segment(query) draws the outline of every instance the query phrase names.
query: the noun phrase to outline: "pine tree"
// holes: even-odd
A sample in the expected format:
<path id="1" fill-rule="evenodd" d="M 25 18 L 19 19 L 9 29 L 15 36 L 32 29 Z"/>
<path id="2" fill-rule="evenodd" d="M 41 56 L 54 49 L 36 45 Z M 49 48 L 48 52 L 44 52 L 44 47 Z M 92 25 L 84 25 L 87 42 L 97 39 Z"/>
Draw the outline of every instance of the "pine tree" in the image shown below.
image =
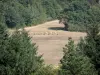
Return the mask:
<path id="1" fill-rule="evenodd" d="M 62 59 L 61 60 L 61 65 L 62 63 L 61 70 L 59 72 L 60 74 L 58 75 L 97 75 L 97 73 L 95 69 L 93 64 L 91 64 L 90 59 L 86 56 L 83 55 L 81 51 L 80 53 L 79 49 L 78 51 L 76 47 L 75 49 L 74 41 L 73 41 L 70 39 L 68 43 L 69 44 L 65 46 L 64 51 L 64 55 Z"/>
<path id="2" fill-rule="evenodd" d="M 10 44 L 9 48 L 11 55 L 11 59 L 10 57 L 11 61 L 8 62 L 11 67 L 12 71 L 13 69 L 13 74 L 12 75 L 27 75 L 31 74 L 31 73 L 36 71 L 39 67 L 41 67 L 43 60 L 42 62 L 41 56 L 37 56 L 37 49 L 36 45 L 31 43 L 30 37 L 28 37 L 28 35 L 25 31 L 21 31 L 20 33 L 20 31 L 16 31 L 10 38 L 9 40 Z M 8 74 L 10 75 L 12 74 Z"/>
<path id="3" fill-rule="evenodd" d="M 96 7 L 92 7 L 92 8 L 88 10 L 89 18 L 88 18 L 86 23 L 84 24 L 86 24 L 87 32 L 87 37 L 86 35 L 85 39 L 81 40 L 80 44 L 79 42 L 80 51 L 81 49 L 84 53 L 86 55 L 90 58 L 92 62 L 95 66 L 96 70 L 98 71 L 98 75 L 100 75 L 100 57 L 99 59 L 100 55 L 100 37 L 99 30 L 100 32 L 99 28 L 100 24 L 99 23 L 100 18 L 98 16 L 100 15 L 100 11 L 96 9 L 99 9 Z"/>
<path id="4" fill-rule="evenodd" d="M 28 75 L 32 73 L 32 72 L 35 73 L 33 72 L 38 71 L 36 70 L 42 66 L 43 59 L 42 61 L 41 56 L 37 56 L 37 47 L 36 45 L 31 43 L 30 37 L 28 37 L 28 34 L 24 31 L 16 31 L 12 36 L 8 36 L 6 31 L 4 25 L 0 25 L 0 75 Z"/>
<path id="5" fill-rule="evenodd" d="M 99 58 L 100 54 L 100 39 L 99 28 L 97 24 L 96 23 L 88 29 L 88 32 L 86 37 L 84 38 L 86 39 L 82 39 L 79 44 L 80 50 L 82 50 L 84 54 L 88 56 L 91 60 L 93 64 L 94 64 L 97 71 L 98 71 L 98 75 L 100 74 L 100 56 Z"/>
<path id="6" fill-rule="evenodd" d="M 8 65 L 7 64 L 7 60 L 5 60 L 9 57 L 7 56 L 8 52 L 7 50 L 9 45 L 8 39 L 8 35 L 6 27 L 2 22 L 1 19 L 1 15 L 0 18 L 0 75 L 6 75 L 7 74 L 6 70 Z"/>

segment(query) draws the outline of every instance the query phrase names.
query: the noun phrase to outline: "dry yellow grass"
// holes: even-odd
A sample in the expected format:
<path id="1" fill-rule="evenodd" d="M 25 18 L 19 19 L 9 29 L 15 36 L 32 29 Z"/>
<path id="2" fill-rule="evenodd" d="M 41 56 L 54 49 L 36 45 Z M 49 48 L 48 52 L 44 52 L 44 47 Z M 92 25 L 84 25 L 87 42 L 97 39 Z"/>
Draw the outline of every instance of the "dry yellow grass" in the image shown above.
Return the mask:
<path id="1" fill-rule="evenodd" d="M 82 37 L 86 36 L 86 33 L 76 32 L 72 32 L 64 31 L 63 28 L 64 26 L 61 24 L 59 24 L 58 20 L 53 20 L 55 21 L 46 22 L 46 23 L 35 26 L 30 27 L 26 27 L 25 30 L 29 32 L 29 36 L 33 37 L 32 38 L 32 42 L 35 42 L 38 46 L 38 54 L 42 54 L 46 64 L 49 64 L 58 65 L 61 58 L 62 58 L 63 54 L 63 49 L 61 48 L 63 48 L 66 43 L 67 45 L 68 39 L 68 37 L 72 37 L 72 38 L 75 42 L 76 44 L 79 40 L 81 36 Z"/>

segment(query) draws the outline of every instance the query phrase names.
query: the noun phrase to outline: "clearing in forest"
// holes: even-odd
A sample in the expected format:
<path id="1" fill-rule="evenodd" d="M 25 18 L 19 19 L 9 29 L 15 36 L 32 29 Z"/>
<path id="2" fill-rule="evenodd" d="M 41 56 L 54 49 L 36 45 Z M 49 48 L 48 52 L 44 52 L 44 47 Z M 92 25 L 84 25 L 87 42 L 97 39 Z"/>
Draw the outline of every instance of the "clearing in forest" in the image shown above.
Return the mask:
<path id="1" fill-rule="evenodd" d="M 60 62 L 59 62 L 63 55 L 63 48 L 68 41 L 68 37 L 72 37 L 72 38 L 75 42 L 76 43 L 79 41 L 80 37 L 83 37 L 87 35 L 84 33 L 78 32 L 74 32 L 64 31 L 64 26 L 63 24 L 59 24 L 59 21 L 58 20 L 54 20 L 54 21 L 47 22 L 36 26 L 28 27 L 24 28 L 30 33 L 28 34 L 32 37 L 32 41 L 33 43 L 35 42 L 38 46 L 38 54 L 42 54 L 46 64 L 58 65 Z"/>

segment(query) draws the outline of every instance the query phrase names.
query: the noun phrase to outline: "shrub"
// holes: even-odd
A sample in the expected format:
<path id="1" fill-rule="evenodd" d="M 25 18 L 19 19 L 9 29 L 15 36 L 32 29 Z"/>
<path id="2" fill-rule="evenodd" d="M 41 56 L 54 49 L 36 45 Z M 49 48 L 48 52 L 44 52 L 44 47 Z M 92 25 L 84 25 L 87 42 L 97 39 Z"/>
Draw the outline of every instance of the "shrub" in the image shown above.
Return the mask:
<path id="1" fill-rule="evenodd" d="M 34 74 L 32 75 L 58 75 L 57 72 L 58 74 L 58 70 L 53 68 L 52 66 L 44 66 L 41 68 Z"/>

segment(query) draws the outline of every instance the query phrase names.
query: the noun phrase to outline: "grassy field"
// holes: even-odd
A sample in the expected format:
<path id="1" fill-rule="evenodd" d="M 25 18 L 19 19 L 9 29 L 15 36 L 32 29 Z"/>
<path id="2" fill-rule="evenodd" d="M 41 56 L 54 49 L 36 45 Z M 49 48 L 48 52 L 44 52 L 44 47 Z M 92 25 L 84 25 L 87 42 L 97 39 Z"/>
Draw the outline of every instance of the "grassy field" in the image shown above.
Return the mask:
<path id="1" fill-rule="evenodd" d="M 64 26 L 63 24 L 59 24 L 59 21 L 58 20 L 54 20 L 54 21 L 47 22 L 43 24 L 38 25 L 36 26 L 28 27 L 24 28 L 27 29 L 25 30 L 29 32 L 29 36 L 33 37 L 32 38 L 32 42 L 35 42 L 37 44 L 38 48 L 38 53 L 39 55 L 42 54 L 46 64 L 58 65 L 60 62 L 59 62 L 63 55 L 63 48 L 68 41 L 68 37 L 72 37 L 72 38 L 75 42 L 76 44 L 79 40 L 81 36 L 82 37 L 86 36 L 86 33 L 78 32 L 76 32 L 64 31 Z"/>

